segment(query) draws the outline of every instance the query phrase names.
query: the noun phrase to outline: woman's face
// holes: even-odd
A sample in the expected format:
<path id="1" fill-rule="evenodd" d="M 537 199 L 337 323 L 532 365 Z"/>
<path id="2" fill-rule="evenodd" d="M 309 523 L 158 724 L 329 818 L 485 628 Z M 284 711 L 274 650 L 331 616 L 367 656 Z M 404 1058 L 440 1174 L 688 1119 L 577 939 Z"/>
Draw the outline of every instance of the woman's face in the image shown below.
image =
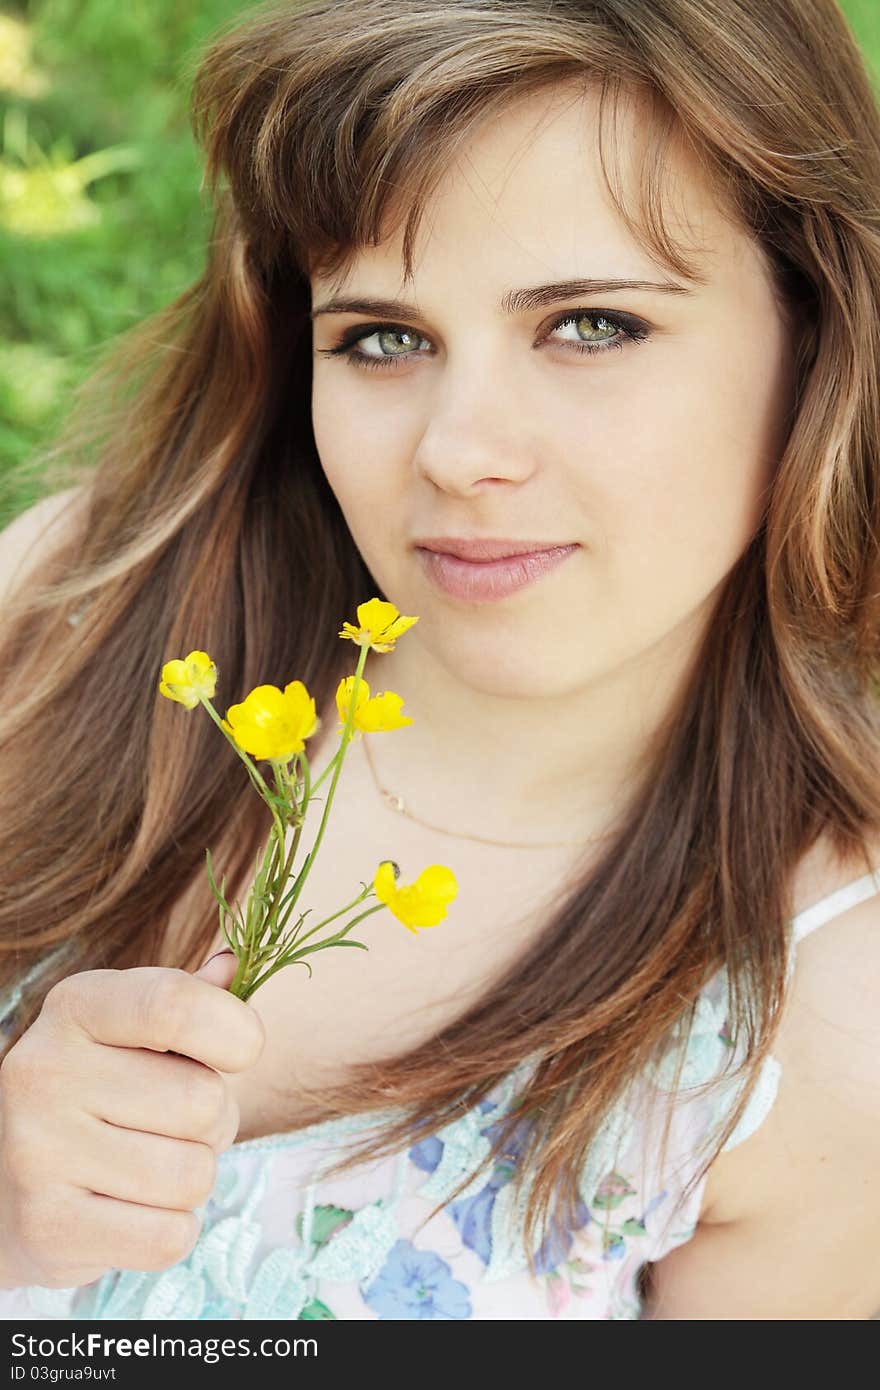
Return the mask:
<path id="1" fill-rule="evenodd" d="M 610 205 L 599 167 L 594 99 L 559 88 L 523 99 L 479 131 L 430 200 L 415 246 L 414 281 L 404 285 L 400 233 L 359 254 L 340 280 L 312 279 L 314 334 L 313 426 L 319 457 L 360 552 L 385 595 L 403 612 L 421 617 L 408 642 L 476 690 L 516 697 L 564 695 L 695 636 L 716 590 L 752 536 L 782 447 L 793 384 L 788 337 L 758 247 L 718 212 L 696 166 L 675 158 L 666 190 L 672 234 L 698 245 L 708 280 L 702 288 L 671 275 L 640 252 Z M 431 580 L 415 541 L 436 536 L 506 538 L 578 547 L 563 565 L 492 603 L 448 595 Z M 678 293 L 649 288 L 563 288 L 575 279 L 649 281 L 681 286 Z M 348 300 L 404 300 L 399 306 L 322 312 L 322 306 L 343 295 Z M 560 287 L 537 301 L 506 304 L 507 296 L 550 284 Z M 620 134 L 632 156 L 638 150 L 639 125 L 633 109 Z M 362 358 L 326 355 L 344 339 Z"/>

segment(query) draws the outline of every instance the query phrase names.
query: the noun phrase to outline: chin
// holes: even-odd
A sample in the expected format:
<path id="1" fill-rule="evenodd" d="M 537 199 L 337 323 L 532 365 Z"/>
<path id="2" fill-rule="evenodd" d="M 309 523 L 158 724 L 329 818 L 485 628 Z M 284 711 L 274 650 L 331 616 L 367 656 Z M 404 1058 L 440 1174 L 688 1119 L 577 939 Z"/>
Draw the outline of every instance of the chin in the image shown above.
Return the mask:
<path id="1" fill-rule="evenodd" d="M 482 694 L 510 699 L 549 699 L 565 697 L 584 685 L 588 673 L 568 670 L 565 649 L 554 653 L 545 643 L 538 654 L 530 655 L 523 646 L 487 637 L 477 645 L 457 645 L 454 649 L 434 650 L 435 659 L 457 680 Z"/>

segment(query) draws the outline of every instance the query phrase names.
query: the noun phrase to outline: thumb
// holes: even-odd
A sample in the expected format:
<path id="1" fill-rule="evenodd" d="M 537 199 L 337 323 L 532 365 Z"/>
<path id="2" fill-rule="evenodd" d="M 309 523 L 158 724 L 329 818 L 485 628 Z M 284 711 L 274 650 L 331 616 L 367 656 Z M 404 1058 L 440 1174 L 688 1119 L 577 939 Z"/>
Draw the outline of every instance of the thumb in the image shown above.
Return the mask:
<path id="1" fill-rule="evenodd" d="M 196 978 L 202 979 L 223 989 L 227 990 L 232 982 L 238 966 L 238 961 L 234 952 L 227 948 L 212 955 L 195 973 Z"/>

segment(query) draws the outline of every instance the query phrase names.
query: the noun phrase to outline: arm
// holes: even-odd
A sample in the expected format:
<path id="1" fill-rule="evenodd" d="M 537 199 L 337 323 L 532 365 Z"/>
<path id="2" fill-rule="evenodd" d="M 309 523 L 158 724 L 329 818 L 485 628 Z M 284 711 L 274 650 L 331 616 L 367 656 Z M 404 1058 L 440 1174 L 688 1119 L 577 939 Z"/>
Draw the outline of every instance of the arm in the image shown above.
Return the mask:
<path id="1" fill-rule="evenodd" d="M 867 1320 L 880 1311 L 880 897 L 874 897 L 846 912 L 800 944 L 790 998 L 772 1051 L 784 1068 L 774 1108 L 754 1135 L 714 1161 L 707 1180 L 704 1214 L 692 1239 L 651 1266 L 644 1320 Z"/>

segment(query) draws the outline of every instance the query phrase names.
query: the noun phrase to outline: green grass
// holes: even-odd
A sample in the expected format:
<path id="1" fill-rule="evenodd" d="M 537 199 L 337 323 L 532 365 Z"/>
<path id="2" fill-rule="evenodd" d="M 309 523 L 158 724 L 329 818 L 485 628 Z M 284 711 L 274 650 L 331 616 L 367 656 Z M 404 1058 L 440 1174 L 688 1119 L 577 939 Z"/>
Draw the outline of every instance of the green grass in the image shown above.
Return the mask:
<path id="1" fill-rule="evenodd" d="M 200 191 L 201 165 L 188 125 L 188 68 L 200 42 L 248 7 L 232 0 L 33 0 L 0 11 L 0 98 L 0 446 L 0 526 L 46 489 L 33 455 L 52 439 L 65 415 L 73 387 L 89 374 L 102 350 L 120 332 L 174 299 L 202 270 L 209 212 Z M 9 49 L 23 34 L 32 40 L 32 56 Z M 108 168 L 94 167 L 109 150 Z"/>
<path id="2" fill-rule="evenodd" d="M 0 527 L 48 488 L 37 452 L 55 436 L 74 391 L 114 336 L 172 300 L 201 271 L 209 215 L 200 191 L 201 165 L 189 130 L 187 104 L 190 74 L 201 42 L 250 8 L 237 0 L 52 0 L 19 0 L 0 9 L 0 362 Z M 880 3 L 876 0 L 845 0 L 843 5 L 880 91 Z"/>

